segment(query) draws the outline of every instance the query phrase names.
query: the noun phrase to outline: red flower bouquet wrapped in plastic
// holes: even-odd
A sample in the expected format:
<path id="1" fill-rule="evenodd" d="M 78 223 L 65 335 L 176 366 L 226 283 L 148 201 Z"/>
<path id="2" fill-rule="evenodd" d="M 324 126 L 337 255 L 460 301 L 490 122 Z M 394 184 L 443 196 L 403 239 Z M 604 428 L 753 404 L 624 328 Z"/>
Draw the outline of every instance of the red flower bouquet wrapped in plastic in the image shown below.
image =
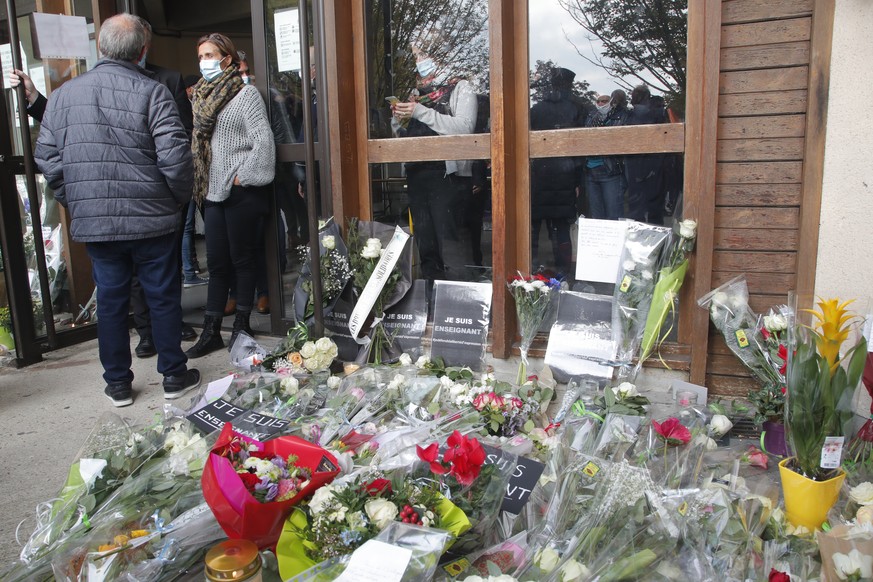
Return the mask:
<path id="1" fill-rule="evenodd" d="M 333 480 L 340 473 L 336 459 L 324 449 L 305 440 L 291 436 L 279 437 L 264 443 L 251 439 L 233 431 L 231 424 L 227 422 L 213 447 L 204 469 L 201 481 L 204 497 L 220 525 L 230 538 L 251 540 L 262 549 L 274 546 L 280 536 L 284 522 L 295 505 L 323 485 Z M 272 484 L 269 478 L 258 477 L 256 472 L 265 467 L 267 471 L 275 471 L 270 459 L 278 459 L 279 469 L 288 458 L 294 463 L 288 463 L 287 471 L 283 472 L 288 478 Z M 253 460 L 250 473 L 240 464 L 240 454 L 244 451 L 243 457 Z"/>

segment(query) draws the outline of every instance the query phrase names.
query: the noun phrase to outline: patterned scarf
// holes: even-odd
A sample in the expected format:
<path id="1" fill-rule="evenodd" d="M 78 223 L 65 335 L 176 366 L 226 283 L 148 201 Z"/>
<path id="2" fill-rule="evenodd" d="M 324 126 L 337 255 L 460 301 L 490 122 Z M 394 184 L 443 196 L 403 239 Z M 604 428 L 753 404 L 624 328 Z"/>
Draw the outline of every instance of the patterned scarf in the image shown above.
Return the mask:
<path id="1" fill-rule="evenodd" d="M 203 77 L 195 85 L 192 103 L 193 120 L 192 150 L 194 165 L 194 198 L 199 207 L 208 193 L 210 167 L 212 158 L 211 139 L 215 129 L 218 113 L 237 95 L 244 85 L 239 75 L 237 67 L 231 64 L 217 78 L 208 83 Z"/>
<path id="2" fill-rule="evenodd" d="M 454 88 L 461 79 L 457 78 L 450 79 L 447 83 L 440 83 L 432 78 L 427 79 L 431 84 L 419 87 L 418 90 L 420 96 L 416 97 L 416 101 L 425 106 L 433 108 L 439 105 L 447 103 Z"/>

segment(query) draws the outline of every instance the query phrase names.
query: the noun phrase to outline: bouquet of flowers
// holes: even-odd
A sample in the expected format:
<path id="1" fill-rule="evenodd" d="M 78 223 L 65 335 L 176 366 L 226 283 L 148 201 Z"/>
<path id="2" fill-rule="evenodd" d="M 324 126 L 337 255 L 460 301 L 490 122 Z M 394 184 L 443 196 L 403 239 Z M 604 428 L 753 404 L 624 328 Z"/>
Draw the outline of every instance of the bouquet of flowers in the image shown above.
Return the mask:
<path id="1" fill-rule="evenodd" d="M 552 291 L 560 289 L 560 282 L 556 279 L 538 275 L 526 277 L 519 273 L 507 284 L 515 301 L 516 311 L 521 339 L 520 345 L 521 361 L 519 368 L 517 384 L 521 384 L 527 376 L 528 356 L 528 350 L 537 332 L 542 324 L 551 301 Z"/>
<path id="2" fill-rule="evenodd" d="M 313 342 L 309 336 L 308 329 L 304 323 L 298 323 L 287 332 L 286 336 L 272 352 L 265 358 L 261 364 L 264 369 L 276 372 L 281 375 L 286 375 L 315 372 L 329 369 L 338 354 L 338 348 L 331 338 L 323 337 Z"/>
<path id="3" fill-rule="evenodd" d="M 409 235 L 399 227 L 392 229 L 377 222 L 362 222 L 352 219 L 348 227 L 349 257 L 353 272 L 353 286 L 357 300 L 349 324 L 353 335 L 363 346 L 358 358 L 360 362 L 372 362 L 377 364 L 394 360 L 399 356 L 394 346 L 393 338 L 389 335 L 382 324 L 386 309 L 400 301 L 412 285 L 411 276 L 411 247 L 407 244 Z M 362 342 L 357 339 L 366 330 L 368 337 Z"/>
<path id="4" fill-rule="evenodd" d="M 846 471 L 850 481 L 855 481 L 859 478 L 866 479 L 873 477 L 873 404 L 871 404 L 871 414 L 850 442 L 847 448 L 843 466 Z M 863 384 L 868 394 L 873 398 L 873 353 L 868 352 L 862 379 Z"/>
<path id="5" fill-rule="evenodd" d="M 619 274 L 614 293 L 613 314 L 613 327 L 616 331 L 618 347 L 617 359 L 620 364 L 619 379 L 623 380 L 631 376 L 630 364 L 640 345 L 655 291 L 655 269 L 657 260 L 670 232 L 667 228 L 629 221 Z"/>
<path id="6" fill-rule="evenodd" d="M 294 505 L 323 485 L 330 482 L 339 472 L 335 458 L 322 448 L 292 436 L 281 437 L 262 443 L 235 433 L 230 423 L 226 423 L 209 456 L 202 478 L 203 495 L 224 530 L 230 537 L 248 539 L 262 547 L 273 546 L 281 533 L 282 524 Z M 294 463 L 293 467 L 287 466 L 289 457 Z"/>
<path id="7" fill-rule="evenodd" d="M 687 219 L 675 224 L 665 255 L 665 261 L 659 271 L 653 293 L 652 300 L 645 326 L 637 369 L 642 366 L 643 362 L 650 356 L 656 345 L 660 345 L 669 335 L 673 327 L 662 333 L 663 326 L 670 313 L 675 320 L 675 305 L 678 300 L 678 294 L 684 281 L 689 262 L 689 256 L 695 245 L 697 224 L 695 220 Z"/>
<path id="8" fill-rule="evenodd" d="M 280 570 L 283 579 L 287 579 L 323 561 L 344 556 L 353 552 L 395 522 L 448 530 L 455 538 L 470 529 L 470 523 L 462 511 L 440 493 L 434 482 L 413 478 L 403 469 L 389 475 L 380 472 L 324 486 L 316 492 L 306 507 L 296 509 L 286 522 L 277 546 Z"/>
<path id="9" fill-rule="evenodd" d="M 782 422 L 786 388 L 785 383 L 785 374 L 788 360 L 787 339 L 788 322 L 790 318 L 790 309 L 786 306 L 780 306 L 770 310 L 769 314 L 759 320 L 754 338 L 756 348 L 762 355 L 774 373 L 759 389 L 750 391 L 749 398 L 756 410 L 755 423 L 759 425 L 768 420 L 776 422 Z"/>
<path id="10" fill-rule="evenodd" d="M 319 272 L 321 281 L 322 307 L 325 312 L 329 313 L 342 293 L 352 275 L 347 249 L 340 235 L 339 226 L 330 218 L 319 231 Z M 294 295 L 294 303 L 295 315 L 298 322 L 310 322 L 314 316 L 315 306 L 312 278 L 312 266 L 310 260 L 310 250 L 308 246 L 302 246 L 300 251 L 303 265 Z"/>

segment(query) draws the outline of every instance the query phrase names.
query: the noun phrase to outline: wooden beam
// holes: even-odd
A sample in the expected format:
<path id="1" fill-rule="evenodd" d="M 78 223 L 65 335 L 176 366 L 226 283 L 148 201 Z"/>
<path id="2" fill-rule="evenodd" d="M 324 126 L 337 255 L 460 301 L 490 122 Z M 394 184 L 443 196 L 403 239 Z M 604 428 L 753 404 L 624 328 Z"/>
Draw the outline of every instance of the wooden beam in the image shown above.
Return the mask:
<path id="1" fill-rule="evenodd" d="M 720 40 L 722 17 L 722 0 L 700 0 L 688 4 L 688 53 L 686 122 L 685 173 L 684 190 L 688 196 L 686 200 L 685 215 L 698 221 L 698 238 L 689 280 L 684 286 L 680 310 L 680 342 L 692 343 L 691 363 L 689 377 L 691 382 L 703 384 L 706 378 L 709 319 L 708 311 L 697 307 L 695 299 L 711 290 L 714 230 L 716 158 Z"/>
<path id="2" fill-rule="evenodd" d="M 433 161 L 487 159 L 491 156 L 491 136 L 487 134 L 468 134 L 460 135 L 396 138 L 368 140 L 368 159 L 370 163 L 383 163 L 403 161 Z"/>
<path id="3" fill-rule="evenodd" d="M 822 190 L 829 88 L 835 5 L 835 0 L 815 0 L 812 26 L 809 86 L 809 104 L 807 118 L 805 155 L 802 176 L 802 200 L 800 210 L 800 227 L 803 234 L 798 251 L 797 296 L 804 304 L 799 307 L 811 307 L 815 286 Z"/>
<path id="4" fill-rule="evenodd" d="M 720 85 L 719 90 L 721 94 L 752 93 L 775 91 L 783 92 L 791 90 L 805 90 L 808 82 L 808 67 L 804 66 L 772 69 L 747 71 L 737 71 L 721 72 L 720 77 Z M 724 114 L 719 110 L 720 115 Z"/>
<path id="5" fill-rule="evenodd" d="M 368 69 L 367 62 L 365 2 L 359 1 L 347 3 L 351 5 L 352 34 L 350 43 L 353 47 L 353 66 L 356 73 L 354 77 L 354 118 L 348 122 L 355 124 L 354 134 L 349 127 L 348 132 L 352 134 L 357 152 L 368 152 L 368 133 L 369 129 L 368 116 L 368 91 L 366 73 Z M 370 192 L 370 167 L 363 159 L 359 159 L 356 168 L 356 181 L 354 189 L 348 196 L 356 195 L 357 199 L 354 203 L 348 202 L 350 210 L 354 208 L 358 210 L 357 216 L 362 219 L 368 220 L 372 219 L 372 198 Z"/>
<path id="6" fill-rule="evenodd" d="M 552 157 L 558 155 L 577 156 L 656 153 L 682 153 L 685 148 L 685 124 L 676 124 L 666 124 L 597 128 L 551 130 L 530 132 L 530 154 L 532 158 Z"/>
<path id="7" fill-rule="evenodd" d="M 782 18 L 792 18 L 806 16 L 812 13 L 815 0 L 731 0 L 723 3 L 722 12 L 722 21 L 726 24 L 733 24 L 777 19 Z"/>
<path id="8" fill-rule="evenodd" d="M 801 90 L 773 91 L 761 93 L 729 94 L 719 96 L 718 113 L 719 117 L 748 116 L 755 114 L 760 115 L 768 115 L 801 113 L 805 114 L 807 110 L 807 90 Z"/>
<path id="9" fill-rule="evenodd" d="M 804 138 L 799 137 L 795 138 L 736 139 L 730 140 L 718 140 L 717 156 L 720 162 L 741 161 L 747 162 L 760 161 L 770 161 L 803 160 Z"/>
<path id="10" fill-rule="evenodd" d="M 727 26 L 722 26 L 721 43 L 721 48 L 803 41 L 808 41 L 810 37 L 811 23 L 810 18 L 805 17 L 786 20 L 777 20 Z"/>
<path id="11" fill-rule="evenodd" d="M 761 138 L 804 137 L 806 123 L 805 115 L 797 115 L 788 115 L 764 117 L 739 117 L 720 119 L 718 123 L 718 140 Z"/>

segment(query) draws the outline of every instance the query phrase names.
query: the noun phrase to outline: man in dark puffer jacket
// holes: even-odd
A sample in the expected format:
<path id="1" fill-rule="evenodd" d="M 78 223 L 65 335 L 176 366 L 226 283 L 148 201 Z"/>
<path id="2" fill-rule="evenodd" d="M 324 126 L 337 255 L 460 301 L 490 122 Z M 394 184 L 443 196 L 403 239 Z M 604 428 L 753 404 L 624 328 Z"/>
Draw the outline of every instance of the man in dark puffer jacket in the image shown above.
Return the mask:
<path id="1" fill-rule="evenodd" d="M 164 375 L 163 385 L 166 398 L 173 399 L 200 385 L 200 373 L 186 367 L 187 359 L 181 349 L 181 289 L 175 240 L 182 206 L 189 201 L 193 185 L 193 166 L 188 139 L 173 99 L 165 86 L 142 74 L 136 65 L 145 52 L 145 30 L 137 18 L 126 13 L 107 19 L 101 27 L 98 43 L 102 58 L 91 71 L 69 81 L 51 95 L 43 119 L 35 153 L 37 163 L 60 203 L 70 211 L 72 239 L 86 243 L 97 288 L 98 339 L 101 362 L 104 368 L 105 394 L 117 407 L 132 404 L 130 342 L 127 324 L 131 277 L 136 270 L 152 314 L 153 341 L 158 352 L 158 371 Z"/>

